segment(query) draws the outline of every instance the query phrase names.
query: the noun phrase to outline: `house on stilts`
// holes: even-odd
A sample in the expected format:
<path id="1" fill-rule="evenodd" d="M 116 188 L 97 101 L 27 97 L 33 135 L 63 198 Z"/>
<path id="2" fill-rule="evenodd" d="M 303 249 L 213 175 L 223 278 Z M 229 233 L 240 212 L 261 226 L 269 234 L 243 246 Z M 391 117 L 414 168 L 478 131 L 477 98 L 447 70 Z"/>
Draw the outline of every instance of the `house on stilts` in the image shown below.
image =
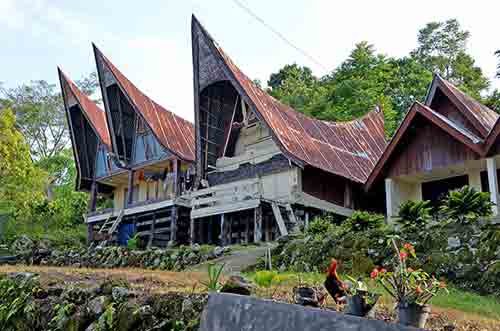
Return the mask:
<path id="1" fill-rule="evenodd" d="M 125 244 L 128 238 L 137 234 L 147 246 L 161 246 L 192 243 L 226 245 L 274 240 L 301 226 L 306 226 L 313 217 L 326 213 L 348 218 L 357 209 L 385 212 L 389 220 L 396 215 L 400 204 L 407 200 L 430 200 L 435 204 L 447 191 L 467 185 L 491 193 L 494 211 L 498 216 L 498 163 L 500 159 L 500 124 L 499 115 L 478 102 L 439 76 L 435 76 L 424 103 L 414 103 L 389 143 L 385 140 L 383 111 L 377 107 L 361 118 L 348 122 L 330 122 L 311 118 L 281 103 L 269 95 L 244 74 L 193 15 L 191 27 L 195 124 L 190 123 L 162 107 L 144 94 L 94 45 L 94 51 L 104 107 L 104 111 L 81 92 L 69 78 L 59 70 L 60 80 L 78 174 L 76 189 L 90 192 L 89 212 L 86 216 L 90 241 L 110 240 Z M 107 199 L 109 206 L 103 206 L 102 199 Z"/>

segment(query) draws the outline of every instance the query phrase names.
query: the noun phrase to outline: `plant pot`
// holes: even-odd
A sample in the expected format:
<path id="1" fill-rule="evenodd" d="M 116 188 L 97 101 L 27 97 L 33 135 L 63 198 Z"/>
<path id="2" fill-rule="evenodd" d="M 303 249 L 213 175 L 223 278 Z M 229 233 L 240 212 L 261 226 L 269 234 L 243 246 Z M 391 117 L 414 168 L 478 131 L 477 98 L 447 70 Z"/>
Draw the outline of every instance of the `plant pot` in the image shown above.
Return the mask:
<path id="1" fill-rule="evenodd" d="M 374 317 L 374 310 L 373 308 L 378 300 L 379 296 L 378 294 L 368 293 L 362 294 L 357 294 L 353 296 L 347 296 L 346 300 L 347 302 L 347 306 L 345 312 L 346 314 L 363 317 Z"/>
<path id="2" fill-rule="evenodd" d="M 427 320 L 430 314 L 431 309 L 429 305 L 421 305 L 414 303 L 410 304 L 404 303 L 398 303 L 397 310 L 398 308 L 398 322 L 403 325 L 412 326 L 420 328 L 424 328 Z"/>

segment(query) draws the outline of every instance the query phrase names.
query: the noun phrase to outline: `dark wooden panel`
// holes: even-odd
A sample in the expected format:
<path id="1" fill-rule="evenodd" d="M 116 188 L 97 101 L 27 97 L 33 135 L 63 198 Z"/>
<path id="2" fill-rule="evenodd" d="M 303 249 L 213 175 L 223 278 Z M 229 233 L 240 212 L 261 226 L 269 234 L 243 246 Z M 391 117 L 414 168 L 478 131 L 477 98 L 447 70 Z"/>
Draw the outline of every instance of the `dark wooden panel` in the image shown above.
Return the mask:
<path id="1" fill-rule="evenodd" d="M 388 173 L 390 177 L 417 173 L 422 172 L 429 172 L 436 169 L 458 164 L 462 164 L 468 160 L 478 159 L 478 155 L 474 152 L 452 137 L 441 129 L 429 123 L 419 120 L 407 131 L 406 135 L 400 143 L 398 147 L 398 151 L 390 164 Z"/>
<path id="2" fill-rule="evenodd" d="M 457 189 L 469 184 L 469 179 L 467 175 L 457 176 L 439 180 L 422 183 L 422 200 L 430 200 L 434 206 L 437 206 L 439 201 L 451 190 Z"/>
<path id="3" fill-rule="evenodd" d="M 347 180 L 346 179 L 321 170 L 309 167 L 305 167 L 302 172 L 302 187 L 304 192 L 323 200 L 334 203 L 338 205 L 344 206 L 344 198 Z"/>

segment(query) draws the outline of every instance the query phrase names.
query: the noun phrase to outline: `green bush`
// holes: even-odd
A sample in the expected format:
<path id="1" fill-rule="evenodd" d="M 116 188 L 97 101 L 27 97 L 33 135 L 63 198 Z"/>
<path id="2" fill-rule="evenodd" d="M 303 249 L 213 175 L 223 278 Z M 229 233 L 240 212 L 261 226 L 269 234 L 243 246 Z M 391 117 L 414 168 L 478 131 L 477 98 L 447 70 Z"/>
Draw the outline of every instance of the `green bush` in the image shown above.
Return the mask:
<path id="1" fill-rule="evenodd" d="M 423 201 L 415 201 L 409 200 L 400 205 L 398 215 L 396 221 L 401 227 L 401 231 L 406 232 L 413 232 L 418 231 L 424 229 L 427 225 L 432 219 L 432 209 L 431 202 L 427 200 Z"/>
<path id="2" fill-rule="evenodd" d="M 367 211 L 355 211 L 345 222 L 345 226 L 347 226 L 350 230 L 359 232 L 375 229 L 379 229 L 385 227 L 385 219 L 384 215 L 366 212 Z"/>
<path id="3" fill-rule="evenodd" d="M 310 222 L 308 228 L 306 229 L 306 233 L 313 236 L 318 235 L 323 235 L 332 230 L 333 226 L 332 222 L 327 218 L 323 218 L 317 217 Z"/>
<path id="4" fill-rule="evenodd" d="M 258 286 L 263 287 L 270 287 L 272 283 L 274 278 L 278 276 L 278 272 L 274 271 L 265 270 L 256 272 L 254 277 L 254 281 Z"/>
<path id="5" fill-rule="evenodd" d="M 446 223 L 451 224 L 456 224 L 461 225 L 474 223 L 479 219 L 483 217 L 488 217 L 492 215 L 492 208 L 493 204 L 490 200 L 490 194 L 487 192 L 479 192 L 469 186 L 465 186 L 460 189 L 449 191 L 443 201 L 443 203 L 440 207 L 440 211 L 445 220 Z"/>

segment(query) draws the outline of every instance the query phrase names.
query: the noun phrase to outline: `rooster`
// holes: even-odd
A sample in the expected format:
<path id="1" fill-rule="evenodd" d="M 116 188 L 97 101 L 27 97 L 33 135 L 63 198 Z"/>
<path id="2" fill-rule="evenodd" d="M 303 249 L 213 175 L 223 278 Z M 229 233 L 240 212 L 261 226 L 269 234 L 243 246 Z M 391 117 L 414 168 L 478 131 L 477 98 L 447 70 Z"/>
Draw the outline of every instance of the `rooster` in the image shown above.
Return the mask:
<path id="1" fill-rule="evenodd" d="M 336 304 L 344 303 L 346 293 L 345 289 L 347 285 L 341 280 L 337 273 L 338 262 L 333 258 L 327 272 L 327 276 L 324 285 L 329 294 L 332 296 Z"/>

